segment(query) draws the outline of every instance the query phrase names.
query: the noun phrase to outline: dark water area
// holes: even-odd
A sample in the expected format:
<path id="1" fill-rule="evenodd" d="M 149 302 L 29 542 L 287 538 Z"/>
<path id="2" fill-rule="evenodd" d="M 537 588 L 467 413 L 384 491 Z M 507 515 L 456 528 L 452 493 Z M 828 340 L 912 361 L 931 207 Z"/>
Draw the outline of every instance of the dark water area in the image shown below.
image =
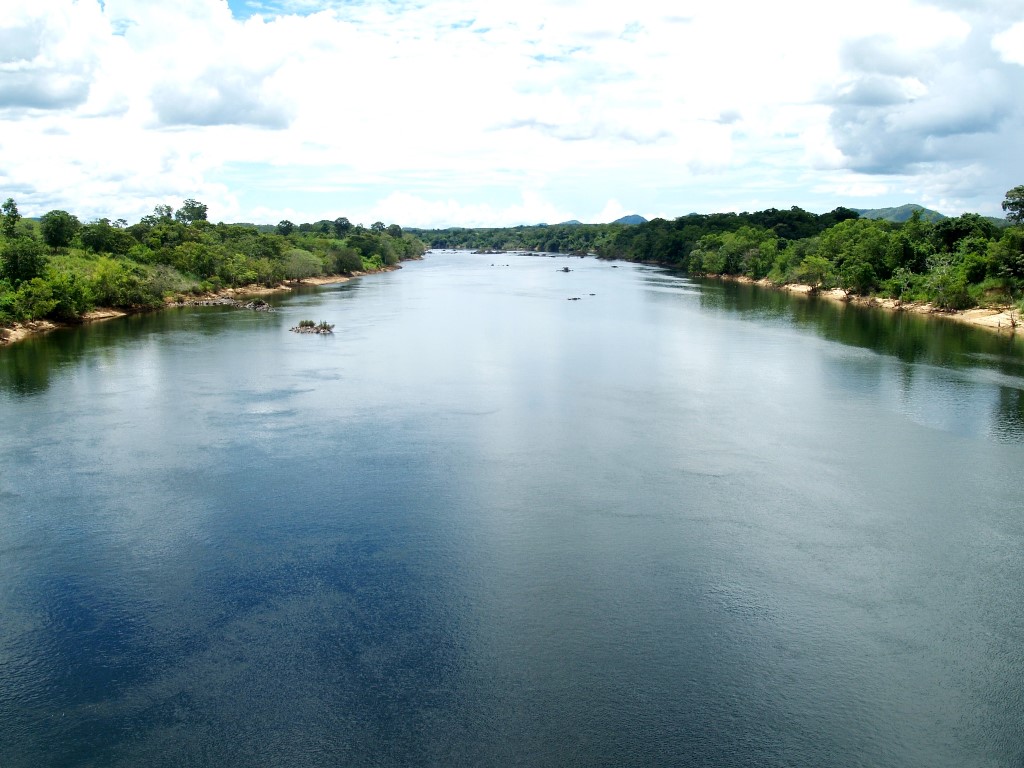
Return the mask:
<path id="1" fill-rule="evenodd" d="M 217 307 L 174 310 L 54 333 L 0 350 L 0 766 L 669 765 L 704 766 L 1021 766 L 1024 758 L 1024 343 L 935 319 L 876 311 L 591 259 L 433 253 L 401 270 L 273 299 L 272 315 Z M 289 333 L 301 318 L 335 323 L 333 337 Z"/>

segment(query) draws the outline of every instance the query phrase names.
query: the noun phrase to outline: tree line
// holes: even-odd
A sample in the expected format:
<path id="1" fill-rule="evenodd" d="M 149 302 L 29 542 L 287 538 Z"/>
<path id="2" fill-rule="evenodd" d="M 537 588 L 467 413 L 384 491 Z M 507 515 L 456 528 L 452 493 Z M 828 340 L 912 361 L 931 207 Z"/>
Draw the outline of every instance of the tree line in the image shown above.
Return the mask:
<path id="1" fill-rule="evenodd" d="M 208 222 L 207 205 L 189 198 L 177 210 L 163 204 L 135 224 L 103 217 L 85 224 L 66 210 L 52 210 L 36 221 L 22 218 L 12 197 L 0 205 L 0 324 L 38 319 L 75 320 L 97 306 L 136 309 L 161 306 L 168 299 L 211 292 L 223 288 L 253 284 L 270 285 L 329 274 L 349 275 L 359 272 L 373 272 L 423 254 L 427 245 L 395 224 L 376 222 L 368 229 L 351 223 L 346 217 L 299 224 L 284 220 L 277 225 L 231 224 Z"/>
<path id="2" fill-rule="evenodd" d="M 482 229 L 409 230 L 436 248 L 465 248 L 481 250 L 517 250 L 594 254 L 600 257 L 659 264 L 696 275 L 744 276 L 777 284 L 804 283 L 818 289 L 841 288 L 853 294 L 891 297 L 906 301 L 930 302 L 943 309 L 963 309 L 977 305 L 1018 303 L 1024 295 L 1024 184 L 1009 191 L 1003 203 L 1007 227 L 973 212 L 929 223 L 917 212 L 905 223 L 861 218 L 856 211 L 842 207 L 821 215 L 796 208 L 737 213 L 691 214 L 671 220 L 659 219 L 636 225 L 606 224 L 571 224 Z"/>
<path id="3" fill-rule="evenodd" d="M 695 214 L 637 224 L 564 224 L 504 228 L 421 230 L 376 222 L 367 229 L 344 218 L 297 224 L 284 220 L 275 225 L 209 223 L 206 204 L 186 199 L 177 210 L 163 204 L 135 224 L 103 218 L 84 224 L 68 211 L 52 210 L 36 221 L 23 219 L 12 197 L 0 205 L 0 324 L 43 318 L 74 320 L 96 306 L 139 308 L 160 306 L 167 298 L 256 283 L 273 286 L 283 280 L 376 270 L 422 254 L 427 247 L 502 251 L 511 250 L 583 254 L 663 265 L 696 275 L 733 275 L 777 283 L 806 283 L 818 289 L 841 288 L 851 293 L 929 302 L 950 310 L 980 305 L 1021 303 L 1024 295 L 1024 184 L 1008 191 L 1002 205 L 1007 214 L 1006 227 L 972 212 L 930 223 L 917 213 L 904 223 L 865 219 L 843 206 L 822 215 L 796 208 L 737 213 Z"/>

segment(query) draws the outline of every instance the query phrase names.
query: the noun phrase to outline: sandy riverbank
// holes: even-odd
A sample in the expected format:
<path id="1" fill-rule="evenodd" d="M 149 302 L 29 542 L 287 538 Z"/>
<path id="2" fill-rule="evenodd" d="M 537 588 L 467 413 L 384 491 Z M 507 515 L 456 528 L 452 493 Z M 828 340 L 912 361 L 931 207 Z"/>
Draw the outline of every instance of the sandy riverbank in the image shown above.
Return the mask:
<path id="1" fill-rule="evenodd" d="M 176 307 L 203 304 L 225 300 L 232 302 L 247 298 L 292 291 L 297 287 L 306 286 L 321 286 L 346 282 L 352 278 L 349 276 L 334 275 L 309 278 L 291 281 L 285 281 L 273 286 L 254 284 L 244 286 L 227 288 L 205 293 L 182 295 L 167 298 L 164 303 L 169 307 Z"/>
<path id="2" fill-rule="evenodd" d="M 897 299 L 861 296 L 850 294 L 842 289 L 816 291 L 813 286 L 801 284 L 787 284 L 779 286 L 765 279 L 757 280 L 743 276 L 729 276 L 721 275 L 719 279 L 752 284 L 800 295 L 814 295 L 834 301 L 898 312 L 909 312 L 917 314 L 928 315 L 1004 333 L 1016 333 L 1018 329 L 1024 327 L 1024 318 L 1016 307 L 1010 306 L 975 308 L 964 310 L 943 310 L 929 303 L 917 302 L 902 302 Z"/>
<path id="3" fill-rule="evenodd" d="M 72 323 L 64 323 L 47 320 L 36 320 L 25 323 L 16 323 L 9 327 L 0 327 L 0 346 L 15 343 L 33 335 L 43 334 L 62 327 L 69 327 Z M 126 316 L 128 313 L 121 310 L 110 308 L 97 308 L 82 316 L 80 324 L 99 322 Z"/>

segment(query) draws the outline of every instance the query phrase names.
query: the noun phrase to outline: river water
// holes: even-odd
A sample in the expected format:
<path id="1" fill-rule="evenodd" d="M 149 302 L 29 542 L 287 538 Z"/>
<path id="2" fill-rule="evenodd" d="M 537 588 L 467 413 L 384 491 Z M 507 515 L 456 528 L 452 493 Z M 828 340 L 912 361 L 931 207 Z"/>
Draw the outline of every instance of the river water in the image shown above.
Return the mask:
<path id="1" fill-rule="evenodd" d="M 273 315 L 215 307 L 174 310 L 50 334 L 0 351 L 0 762 L 1 766 L 655 766 L 1021 766 L 1024 757 L 1024 344 L 939 320 L 859 309 L 740 285 L 696 281 L 649 267 L 564 257 L 433 253 L 399 271 L 274 299 Z M 289 334 L 301 318 L 335 323 L 333 337 Z"/>

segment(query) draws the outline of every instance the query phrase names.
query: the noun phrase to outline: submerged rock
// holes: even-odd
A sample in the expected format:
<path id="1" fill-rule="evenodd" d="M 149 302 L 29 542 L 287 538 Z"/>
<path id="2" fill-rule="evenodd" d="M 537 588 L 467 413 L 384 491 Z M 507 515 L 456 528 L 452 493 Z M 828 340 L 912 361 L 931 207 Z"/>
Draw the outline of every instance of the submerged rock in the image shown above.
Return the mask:
<path id="1" fill-rule="evenodd" d="M 254 311 L 261 312 L 275 312 L 274 308 L 264 300 L 260 299 L 255 299 L 239 306 L 242 308 Z"/>
<path id="2" fill-rule="evenodd" d="M 245 302 L 233 298 L 225 297 L 216 297 L 214 298 L 208 298 L 186 299 L 174 302 L 174 306 L 206 307 L 211 306 L 227 306 L 261 312 L 272 312 L 277 311 L 263 299 L 255 299 Z"/>

